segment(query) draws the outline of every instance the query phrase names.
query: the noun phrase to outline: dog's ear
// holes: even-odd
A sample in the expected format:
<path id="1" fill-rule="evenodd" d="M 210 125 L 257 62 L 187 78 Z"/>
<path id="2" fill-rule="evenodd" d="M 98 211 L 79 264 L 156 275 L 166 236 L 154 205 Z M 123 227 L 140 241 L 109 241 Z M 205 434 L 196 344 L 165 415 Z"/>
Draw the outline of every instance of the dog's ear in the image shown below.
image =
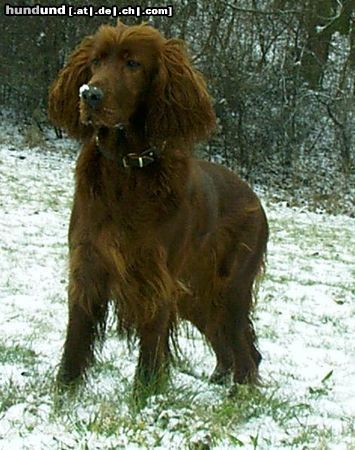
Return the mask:
<path id="1" fill-rule="evenodd" d="M 90 78 L 90 68 L 89 66 L 94 37 L 90 36 L 85 38 L 78 47 L 74 50 L 65 66 L 59 73 L 49 90 L 49 97 L 48 112 L 50 120 L 57 126 L 66 130 L 69 135 L 77 139 L 84 139 L 92 134 L 92 128 L 81 123 L 79 117 L 80 113 L 79 108 L 79 101 L 80 103 L 79 92 L 80 86 L 88 82 Z"/>
<path id="2" fill-rule="evenodd" d="M 147 101 L 146 134 L 151 141 L 158 143 L 168 139 L 173 139 L 177 142 L 192 144 L 208 137 L 215 126 L 215 116 L 210 96 L 209 96 L 203 76 L 191 66 L 182 41 L 175 39 L 170 39 L 165 41 L 160 55 L 158 72 L 153 80 Z"/>

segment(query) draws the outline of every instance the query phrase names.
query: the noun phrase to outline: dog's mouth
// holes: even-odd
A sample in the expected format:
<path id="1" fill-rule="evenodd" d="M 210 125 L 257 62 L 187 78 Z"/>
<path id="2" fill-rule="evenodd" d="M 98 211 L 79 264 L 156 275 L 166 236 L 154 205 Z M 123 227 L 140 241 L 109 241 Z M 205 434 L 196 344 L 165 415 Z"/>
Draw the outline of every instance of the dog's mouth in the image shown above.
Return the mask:
<path id="1" fill-rule="evenodd" d="M 116 134 L 122 137 L 126 137 L 127 131 L 127 125 L 123 123 L 119 123 L 112 127 L 101 126 L 97 128 L 97 134 L 96 134 L 99 139 L 107 138 L 113 130 L 117 133 Z"/>
<path id="2" fill-rule="evenodd" d="M 80 101 L 79 105 L 80 119 L 81 123 L 87 126 L 91 126 L 96 129 L 103 127 L 108 128 L 114 128 L 122 122 L 120 110 L 102 97 L 104 97 L 103 91 L 85 84 L 81 86 L 79 93 Z M 96 93 L 97 90 L 99 94 Z M 91 92 L 91 94 L 86 93 Z M 87 96 L 91 95 L 91 97 Z"/>
<path id="3" fill-rule="evenodd" d="M 96 129 L 105 128 L 114 128 L 118 127 L 121 123 L 125 123 L 125 121 L 120 120 L 117 113 L 113 113 L 113 111 L 105 111 L 105 108 L 100 108 L 100 110 L 93 110 L 87 107 L 84 102 L 80 102 L 80 122 L 87 126 L 91 126 Z"/>

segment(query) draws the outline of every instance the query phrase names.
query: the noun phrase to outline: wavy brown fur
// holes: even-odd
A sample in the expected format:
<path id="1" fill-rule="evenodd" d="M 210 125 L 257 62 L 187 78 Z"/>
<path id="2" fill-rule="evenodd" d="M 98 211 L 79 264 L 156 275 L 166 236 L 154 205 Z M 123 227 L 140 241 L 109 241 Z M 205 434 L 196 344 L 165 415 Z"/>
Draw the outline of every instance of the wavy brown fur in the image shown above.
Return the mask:
<path id="1" fill-rule="evenodd" d="M 207 137 L 214 127 L 215 119 L 211 101 L 202 75 L 192 67 L 182 42 L 162 37 L 158 31 L 146 25 L 128 27 L 120 23 L 117 27 L 101 26 L 95 35 L 87 37 L 72 54 L 50 89 L 49 114 L 53 122 L 83 143 L 76 170 L 76 188 L 69 232 L 70 261 L 69 316 L 67 335 L 58 380 L 67 384 L 84 374 L 93 356 L 95 340 L 104 333 L 108 304 L 113 299 L 121 330 L 138 335 L 140 351 L 136 375 L 136 387 L 146 383 L 155 385 L 168 366 L 170 357 L 169 340 L 179 318 L 189 320 L 205 335 L 216 354 L 217 364 L 212 380 L 220 382 L 232 375 L 237 383 L 252 382 L 257 379 L 257 368 L 261 358 L 255 344 L 256 338 L 251 318 L 253 285 L 263 262 L 268 233 L 265 215 L 258 199 L 248 186 L 233 173 L 217 165 L 196 160 L 192 156 L 192 144 Z M 122 166 L 122 158 L 131 153 L 140 154 L 155 145 L 159 148 L 158 156 L 152 164 L 142 168 Z M 84 84 L 91 96 L 79 99 L 79 88 Z M 92 92 L 101 92 L 99 99 L 91 97 Z"/>
<path id="2" fill-rule="evenodd" d="M 87 127 L 80 122 L 79 113 L 79 87 L 83 84 L 87 82 L 90 77 L 90 70 L 88 64 L 88 57 L 93 44 L 93 37 L 86 37 L 83 41 L 71 55 L 67 64 L 60 72 L 57 78 L 51 87 L 50 92 L 48 110 L 49 116 L 53 123 L 59 127 L 63 128 L 74 138 L 79 139 L 90 135 L 92 131 L 91 127 Z M 77 95 L 72 94 L 77 93 Z"/>

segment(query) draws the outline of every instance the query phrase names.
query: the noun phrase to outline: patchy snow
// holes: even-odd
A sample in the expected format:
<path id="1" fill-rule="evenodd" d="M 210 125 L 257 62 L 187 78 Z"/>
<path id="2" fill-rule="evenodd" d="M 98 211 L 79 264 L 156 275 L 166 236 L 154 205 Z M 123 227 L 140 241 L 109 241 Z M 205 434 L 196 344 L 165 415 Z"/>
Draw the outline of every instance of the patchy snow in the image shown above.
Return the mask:
<path id="1" fill-rule="evenodd" d="M 174 391 L 168 404 L 164 394 L 151 398 L 146 407 L 132 419 L 127 393 L 132 382 L 137 353 L 128 351 L 124 342 L 117 338 L 112 328 L 100 358 L 103 365 L 108 361 L 114 366 L 103 373 L 94 368 L 86 386 L 74 401 L 61 412 L 56 410 L 53 382 L 62 347 L 66 323 L 67 248 L 66 243 L 72 193 L 75 152 L 68 151 L 73 143 L 49 139 L 45 150 L 26 148 L 17 129 L 6 124 L 0 127 L 0 298 L 1 304 L 0 327 L 0 450 L 49 449 L 63 449 L 214 448 L 218 449 L 247 448 L 275 449 L 292 448 L 317 448 L 348 449 L 355 448 L 354 431 L 355 400 L 354 277 L 355 220 L 349 217 L 310 213 L 305 209 L 288 208 L 282 204 L 271 204 L 264 198 L 271 228 L 267 274 L 261 286 L 255 317 L 260 347 L 264 358 L 261 367 L 263 383 L 259 393 L 268 399 L 259 414 L 260 400 L 250 407 L 256 410 L 246 419 L 217 425 L 221 430 L 217 442 L 213 441 L 213 413 L 226 401 L 228 388 L 210 385 L 206 378 L 213 369 L 215 359 L 196 331 L 181 329 L 180 344 L 189 363 L 187 371 L 174 369 L 172 375 Z M 94 427 L 98 416 L 107 418 L 100 423 L 107 431 Z M 121 421 L 110 431 L 112 416 Z M 210 412 L 211 421 L 207 423 L 203 419 L 205 411 Z M 117 411 L 112 411 L 112 398 L 117 398 Z M 274 393 L 281 402 L 273 407 Z M 7 391 L 16 396 L 16 400 L 7 397 Z M 302 435 L 310 434 L 302 445 Z M 196 404 L 202 413 L 197 414 Z"/>
<path id="2" fill-rule="evenodd" d="M 90 90 L 90 88 L 88 84 L 84 84 L 80 86 L 79 91 L 79 97 L 81 98 L 86 91 Z"/>

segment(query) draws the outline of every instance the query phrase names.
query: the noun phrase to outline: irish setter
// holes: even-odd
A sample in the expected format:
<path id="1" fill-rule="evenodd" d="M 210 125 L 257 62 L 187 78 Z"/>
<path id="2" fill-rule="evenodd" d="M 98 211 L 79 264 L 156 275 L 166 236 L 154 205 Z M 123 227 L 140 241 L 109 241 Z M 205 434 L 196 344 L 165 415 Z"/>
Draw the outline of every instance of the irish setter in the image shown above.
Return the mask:
<path id="1" fill-rule="evenodd" d="M 215 116 L 204 78 L 191 66 L 181 40 L 165 38 L 155 29 L 147 25 L 129 26 L 120 23 L 116 26 L 101 26 L 94 35 L 86 37 L 74 51 L 50 88 L 49 113 L 52 122 L 83 143 L 76 167 L 76 187 L 69 231 L 70 267 L 68 328 L 57 380 L 65 386 L 83 376 L 93 359 L 95 340 L 103 337 L 109 301 L 115 305 L 120 331 L 139 338 L 139 356 L 134 385 L 158 386 L 171 360 L 169 344 L 179 318 L 190 321 L 203 333 L 215 352 L 217 363 L 210 380 L 221 383 L 232 375 L 236 383 L 256 382 L 261 355 L 256 347 L 256 338 L 251 318 L 253 284 L 263 265 L 268 233 L 267 221 L 259 200 L 246 183 L 226 168 L 192 158 L 193 144 L 207 138 L 215 124 Z"/>

